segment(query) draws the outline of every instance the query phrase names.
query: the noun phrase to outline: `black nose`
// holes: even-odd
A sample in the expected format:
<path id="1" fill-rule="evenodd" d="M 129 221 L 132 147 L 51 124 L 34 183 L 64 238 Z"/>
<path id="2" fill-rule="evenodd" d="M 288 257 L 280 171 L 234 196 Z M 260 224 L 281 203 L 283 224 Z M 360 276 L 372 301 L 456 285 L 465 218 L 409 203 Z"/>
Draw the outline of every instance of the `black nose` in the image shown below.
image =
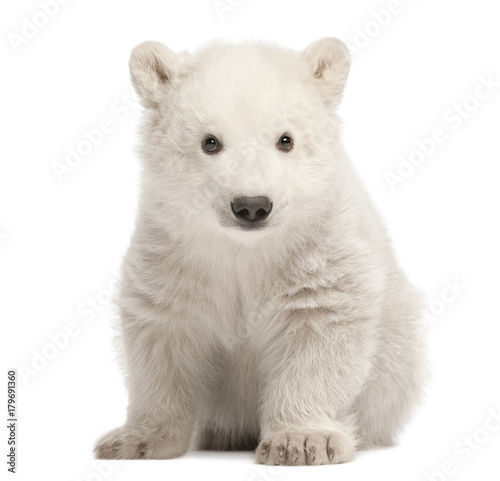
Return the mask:
<path id="1" fill-rule="evenodd" d="M 251 197 L 238 197 L 233 199 L 231 206 L 232 211 L 238 220 L 244 221 L 255 222 L 262 221 L 268 217 L 272 209 L 273 204 L 269 198 L 265 196 L 255 196 Z"/>

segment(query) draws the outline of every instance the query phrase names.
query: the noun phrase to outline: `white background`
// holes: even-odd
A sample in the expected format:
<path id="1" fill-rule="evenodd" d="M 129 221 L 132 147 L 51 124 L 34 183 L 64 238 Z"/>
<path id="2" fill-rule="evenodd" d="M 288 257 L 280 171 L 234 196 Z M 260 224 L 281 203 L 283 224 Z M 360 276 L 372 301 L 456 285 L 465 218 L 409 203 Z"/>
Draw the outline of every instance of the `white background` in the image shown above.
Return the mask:
<path id="1" fill-rule="evenodd" d="M 499 264 L 500 85 L 486 98 L 487 89 L 477 89 L 480 77 L 500 80 L 500 15 L 495 1 L 409 0 L 332 1 L 310 0 L 306 2 L 243 0 L 220 16 L 212 1 L 121 1 L 73 0 L 62 6 L 41 27 L 23 27 L 29 21 L 45 22 L 38 1 L 3 2 L 1 15 L 1 64 L 0 279 L 2 335 L 2 404 L 6 406 L 6 370 L 18 368 L 18 479 L 82 480 L 189 479 L 274 480 L 314 479 L 449 480 L 499 480 L 500 424 L 492 422 L 491 409 L 500 417 Z M 132 231 L 138 188 L 138 163 L 134 150 L 140 109 L 125 104 L 131 92 L 127 60 L 132 47 L 147 39 L 162 41 L 174 50 L 193 50 L 214 37 L 269 39 L 298 50 L 322 36 L 337 36 L 354 48 L 352 69 L 341 110 L 346 148 L 388 224 L 399 259 L 412 280 L 427 296 L 433 315 L 428 316 L 430 355 L 435 370 L 425 405 L 395 447 L 359 453 L 355 461 L 346 465 L 305 468 L 271 468 L 255 465 L 252 453 L 191 453 L 179 459 L 167 461 L 130 461 L 115 465 L 96 462 L 91 454 L 96 437 L 125 421 L 126 395 L 113 348 L 112 311 L 107 295 Z M 65 164 L 68 148 L 75 148 L 85 137 L 83 131 L 98 128 L 103 119 L 108 131 L 86 156 L 58 180 L 53 163 Z M 392 192 L 386 179 L 387 172 L 397 173 L 400 157 L 409 158 L 420 162 Z M 445 138 L 430 155 L 412 154 L 417 142 L 430 137 L 435 129 L 443 129 Z M 447 305 L 440 300 L 447 282 L 461 285 L 453 296 L 446 290 Z M 1 429 L 2 460 L 7 452 L 7 429 Z M 472 436 L 476 451 L 468 451 L 465 437 Z M 397 13 L 379 15 L 376 21 L 374 14 L 390 7 Z M 453 110 L 464 107 L 463 116 Z M 65 329 L 73 335 L 65 340 Z"/>

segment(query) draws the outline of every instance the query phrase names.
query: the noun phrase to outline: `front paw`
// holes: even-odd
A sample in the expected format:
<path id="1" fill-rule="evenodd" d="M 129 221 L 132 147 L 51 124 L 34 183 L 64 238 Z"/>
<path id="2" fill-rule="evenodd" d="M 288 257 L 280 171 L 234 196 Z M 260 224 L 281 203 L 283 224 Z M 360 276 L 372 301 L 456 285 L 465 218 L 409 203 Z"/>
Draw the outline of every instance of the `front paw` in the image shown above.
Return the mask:
<path id="1" fill-rule="evenodd" d="M 298 431 L 289 431 L 275 434 L 261 441 L 256 452 L 256 462 L 261 464 L 274 465 L 315 465 L 336 464 L 350 461 L 354 458 L 355 450 L 354 442 L 349 437 L 342 433 L 330 431 L 321 432 L 313 431 L 307 433 Z"/>
<path id="2" fill-rule="evenodd" d="M 187 451 L 187 446 L 182 446 L 171 442 L 166 438 L 154 433 L 143 431 L 139 429 L 124 426 L 116 429 L 109 432 L 100 438 L 96 444 L 94 451 L 96 458 L 101 459 L 167 459 L 180 456 Z"/>

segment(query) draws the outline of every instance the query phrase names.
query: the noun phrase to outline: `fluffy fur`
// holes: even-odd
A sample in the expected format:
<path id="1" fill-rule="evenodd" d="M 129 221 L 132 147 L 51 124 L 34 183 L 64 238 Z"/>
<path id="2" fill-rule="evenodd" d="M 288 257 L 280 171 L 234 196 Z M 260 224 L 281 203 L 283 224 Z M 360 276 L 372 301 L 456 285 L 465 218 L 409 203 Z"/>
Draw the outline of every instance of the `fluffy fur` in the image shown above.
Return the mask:
<path id="1" fill-rule="evenodd" d="M 339 463 L 352 460 L 357 448 L 389 444 L 407 420 L 420 397 L 424 374 L 419 328 L 419 296 L 399 269 L 384 228 L 342 148 L 336 112 L 349 71 L 350 59 L 346 47 L 336 39 L 320 39 L 301 53 L 263 44 L 214 44 L 194 54 L 175 54 L 160 43 L 146 42 L 133 49 L 130 62 L 131 77 L 145 110 L 140 151 L 143 163 L 141 198 L 136 228 L 123 265 L 119 309 L 129 401 L 127 423 L 102 437 L 95 446 L 97 458 L 173 458 L 191 449 L 255 449 L 258 463 L 295 465 Z M 274 207 L 264 229 L 248 231 L 238 227 L 229 204 L 236 195 L 270 197 Z M 200 147 L 207 135 L 214 135 L 224 144 L 221 153 L 208 156 Z M 284 132 L 294 138 L 294 148 L 288 152 L 279 151 L 275 144 Z"/>

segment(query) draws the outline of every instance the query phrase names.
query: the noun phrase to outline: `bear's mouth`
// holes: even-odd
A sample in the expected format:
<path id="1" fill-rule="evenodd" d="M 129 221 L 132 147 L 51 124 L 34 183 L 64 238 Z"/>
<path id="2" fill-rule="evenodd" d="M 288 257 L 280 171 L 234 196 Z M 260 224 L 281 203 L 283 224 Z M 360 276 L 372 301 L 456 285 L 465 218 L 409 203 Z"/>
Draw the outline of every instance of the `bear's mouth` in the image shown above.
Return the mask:
<path id="1" fill-rule="evenodd" d="M 246 231 L 256 231 L 265 229 L 268 225 L 268 221 L 254 220 L 240 219 L 236 219 L 235 226 L 241 230 Z"/>
<path id="2" fill-rule="evenodd" d="M 222 227 L 227 228 L 233 231 L 254 232 L 262 231 L 270 228 L 271 224 L 268 219 L 257 219 L 253 220 L 244 218 L 237 218 L 234 214 L 230 214 L 224 209 L 217 209 L 217 215 L 219 222 Z"/>

